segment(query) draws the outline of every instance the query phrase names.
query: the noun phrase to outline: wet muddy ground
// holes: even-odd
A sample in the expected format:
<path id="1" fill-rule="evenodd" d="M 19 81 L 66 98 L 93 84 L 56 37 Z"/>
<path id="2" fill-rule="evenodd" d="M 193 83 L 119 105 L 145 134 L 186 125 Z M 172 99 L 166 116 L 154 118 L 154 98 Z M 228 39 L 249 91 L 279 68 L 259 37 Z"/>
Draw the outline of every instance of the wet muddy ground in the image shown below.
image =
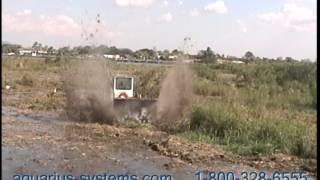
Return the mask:
<path id="1" fill-rule="evenodd" d="M 174 179 L 182 180 L 187 179 L 196 179 L 195 173 L 199 171 L 209 172 L 210 171 L 216 171 L 233 172 L 239 174 L 243 171 L 254 171 L 259 172 L 263 171 L 270 174 L 277 170 L 297 171 L 301 169 L 301 162 L 297 163 L 291 159 L 280 157 L 271 157 L 274 159 L 247 159 L 230 155 L 219 149 L 214 146 L 202 144 L 194 144 L 175 136 L 169 135 L 165 133 L 147 128 L 132 128 L 118 127 L 93 123 L 89 124 L 66 121 L 59 112 L 34 112 L 27 110 L 18 109 L 11 106 L 4 106 L 2 109 L 2 179 L 12 179 L 13 175 L 20 174 L 36 175 L 47 174 L 70 174 L 76 176 L 84 174 L 96 175 L 105 173 L 119 175 L 136 175 L 141 176 L 146 174 L 153 175 L 172 175 Z M 308 173 L 310 178 L 316 178 L 314 172 Z M 13 102 L 19 99 L 4 97 Z"/>
<path id="2" fill-rule="evenodd" d="M 55 119 L 47 114 L 27 115 L 22 115 L 18 113 L 16 109 L 4 107 L 2 110 L 3 124 L 3 139 L 2 143 L 3 147 L 3 179 L 11 179 L 14 174 L 52 174 L 55 172 L 58 174 L 70 174 L 74 175 L 89 174 L 101 174 L 105 173 L 118 174 L 133 174 L 137 175 L 150 174 L 168 174 L 172 175 L 177 179 L 192 179 L 195 169 L 191 166 L 176 159 L 176 160 L 162 156 L 145 145 L 136 143 L 135 137 L 129 139 L 120 137 L 114 137 L 110 136 L 91 138 L 86 133 L 82 134 L 69 122 L 63 122 Z M 183 164 L 180 168 L 174 170 L 166 168 L 166 163 L 175 162 Z"/>
<path id="3" fill-rule="evenodd" d="M 36 175 L 47 174 L 70 174 L 76 176 L 84 174 L 96 175 L 105 173 L 119 175 L 125 174 L 142 176 L 147 174 L 154 175 L 172 175 L 174 179 L 196 179 L 195 173 L 199 171 L 206 173 L 210 171 L 219 172 L 219 171 L 232 172 L 239 174 L 243 171 L 267 172 L 271 175 L 274 171 L 285 170 L 289 172 L 298 171 L 306 171 L 309 178 L 316 178 L 316 162 L 308 163 L 294 157 L 283 155 L 278 155 L 267 157 L 241 157 L 226 153 L 218 147 L 212 145 L 192 143 L 182 138 L 164 133 L 148 127 L 129 128 L 104 125 L 93 123 L 79 123 L 65 120 L 63 111 L 58 110 L 53 112 L 42 111 L 42 112 L 16 108 L 13 106 L 28 94 L 12 95 L 7 94 L 3 97 L 2 118 L 2 179 L 12 179 L 13 175 L 20 174 Z"/>

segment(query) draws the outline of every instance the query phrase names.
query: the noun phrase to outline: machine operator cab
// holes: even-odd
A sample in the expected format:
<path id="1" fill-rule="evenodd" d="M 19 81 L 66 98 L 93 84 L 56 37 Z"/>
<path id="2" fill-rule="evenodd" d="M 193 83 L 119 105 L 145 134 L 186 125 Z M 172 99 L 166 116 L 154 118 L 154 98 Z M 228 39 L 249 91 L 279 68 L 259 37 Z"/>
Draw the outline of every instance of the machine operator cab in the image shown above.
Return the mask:
<path id="1" fill-rule="evenodd" d="M 132 98 L 134 97 L 133 88 L 134 78 L 129 76 L 122 76 L 118 75 L 120 76 L 115 76 L 113 79 L 113 90 L 114 98 L 117 99 L 125 99 Z"/>

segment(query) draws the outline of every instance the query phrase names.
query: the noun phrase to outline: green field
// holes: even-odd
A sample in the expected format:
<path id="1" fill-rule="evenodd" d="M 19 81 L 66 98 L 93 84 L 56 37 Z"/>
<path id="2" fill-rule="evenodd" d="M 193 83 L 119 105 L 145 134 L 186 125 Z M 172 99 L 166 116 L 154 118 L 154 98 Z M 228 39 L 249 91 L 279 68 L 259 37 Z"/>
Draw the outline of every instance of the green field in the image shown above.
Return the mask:
<path id="1" fill-rule="evenodd" d="M 242 155 L 253 155 L 279 153 L 295 155 L 304 158 L 316 158 L 316 151 L 317 147 L 316 140 L 317 107 L 316 78 L 317 70 L 316 63 L 295 63 L 276 62 L 272 63 L 242 64 L 190 64 L 190 69 L 193 73 L 193 88 L 195 96 L 187 114 L 187 121 L 179 126 L 166 130 L 195 141 L 221 145 L 225 150 Z M 12 92 L 37 92 L 32 96 L 26 96 L 18 102 L 5 101 L 3 104 L 31 110 L 59 110 L 64 108 L 65 100 L 63 89 L 63 74 L 71 68 L 76 61 L 71 60 L 59 61 L 46 61 L 42 59 L 2 59 L 2 89 L 9 84 Z M 137 93 L 149 98 L 158 98 L 161 84 L 169 67 L 120 64 L 107 63 L 114 74 L 120 73 L 132 75 L 136 77 L 135 85 Z M 52 91 L 55 87 L 59 90 L 57 95 L 52 95 Z M 171 119 L 169 123 L 181 121 L 179 119 Z M 10 92 L 4 90 L 4 94 Z"/>

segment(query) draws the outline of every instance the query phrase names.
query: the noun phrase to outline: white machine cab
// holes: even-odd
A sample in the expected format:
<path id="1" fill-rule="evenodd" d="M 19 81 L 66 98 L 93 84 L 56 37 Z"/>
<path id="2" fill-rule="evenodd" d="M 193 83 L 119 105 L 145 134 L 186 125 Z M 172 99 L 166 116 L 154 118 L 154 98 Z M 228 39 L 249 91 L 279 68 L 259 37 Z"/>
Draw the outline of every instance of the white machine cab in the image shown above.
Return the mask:
<path id="1" fill-rule="evenodd" d="M 134 78 L 129 76 L 122 76 L 118 75 L 120 76 L 115 76 L 113 80 L 113 88 L 114 98 L 117 99 L 125 99 L 132 98 L 134 97 L 133 88 Z"/>

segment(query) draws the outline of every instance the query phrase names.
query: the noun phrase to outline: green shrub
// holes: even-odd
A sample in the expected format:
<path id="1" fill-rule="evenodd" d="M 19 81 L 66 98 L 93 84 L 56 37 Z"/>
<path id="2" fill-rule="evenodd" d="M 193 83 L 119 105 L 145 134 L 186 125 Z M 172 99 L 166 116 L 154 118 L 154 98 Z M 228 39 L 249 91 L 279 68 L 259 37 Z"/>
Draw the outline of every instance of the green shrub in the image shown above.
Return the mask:
<path id="1" fill-rule="evenodd" d="M 138 71 L 134 72 L 135 80 L 135 92 L 137 95 L 141 95 L 142 97 L 151 98 L 158 98 L 160 91 L 160 89 L 161 81 L 164 76 L 164 72 L 163 70 L 151 69 L 146 69 L 142 71 Z"/>
<path id="2" fill-rule="evenodd" d="M 317 82 L 313 82 L 315 83 L 311 83 L 310 86 L 310 92 L 312 100 L 312 102 L 311 102 L 313 107 L 316 109 L 317 107 Z"/>
<path id="3" fill-rule="evenodd" d="M 193 69 L 199 77 L 204 78 L 209 80 L 214 81 L 218 78 L 217 77 L 216 73 L 212 67 L 212 66 L 202 64 L 198 64 L 193 66 Z"/>
<path id="4" fill-rule="evenodd" d="M 240 130 L 240 125 L 238 120 L 234 117 L 220 110 L 213 109 L 201 107 L 195 107 L 192 114 L 191 118 L 190 127 L 191 130 L 200 132 L 210 135 L 208 136 L 224 137 L 231 133 L 233 133 L 236 131 Z"/>
<path id="5" fill-rule="evenodd" d="M 281 152 L 296 155 L 301 157 L 314 158 L 316 157 L 316 127 L 305 124 L 287 120 L 277 119 L 254 119 L 249 121 L 229 112 L 223 107 L 215 105 L 216 106 L 202 106 L 194 107 L 191 118 L 189 131 L 191 131 L 189 138 L 213 143 L 217 143 L 224 146 L 228 150 L 241 155 L 252 155 L 272 153 L 277 150 Z"/>
<path id="6" fill-rule="evenodd" d="M 194 88 L 194 90 L 195 94 L 203 96 L 225 96 L 228 88 L 230 88 L 218 83 L 215 83 L 215 84 L 210 81 L 205 79 L 206 80 L 199 80 L 195 83 Z"/>

